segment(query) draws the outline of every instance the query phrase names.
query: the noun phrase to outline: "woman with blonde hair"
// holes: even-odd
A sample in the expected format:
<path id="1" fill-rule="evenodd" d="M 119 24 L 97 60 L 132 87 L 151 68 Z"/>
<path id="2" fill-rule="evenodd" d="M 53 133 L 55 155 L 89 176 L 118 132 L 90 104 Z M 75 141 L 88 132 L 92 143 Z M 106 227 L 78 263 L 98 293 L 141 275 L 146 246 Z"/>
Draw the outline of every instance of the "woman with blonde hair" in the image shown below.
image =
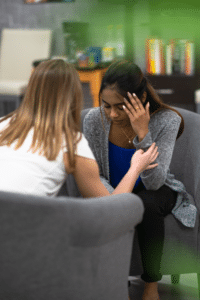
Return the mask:
<path id="1" fill-rule="evenodd" d="M 42 62 L 36 67 L 31 76 L 24 98 L 19 108 L 1 119 L 0 122 L 0 159 L 1 163 L 0 182 L 0 190 L 5 191 L 39 195 L 53 196 L 57 195 L 67 176 L 71 172 L 75 177 L 79 189 L 83 197 L 98 197 L 110 194 L 100 180 L 98 166 L 92 152 L 89 147 L 84 135 L 80 133 L 80 121 L 83 97 L 81 84 L 78 75 L 73 65 L 66 63 L 64 60 L 56 59 Z M 143 170 L 154 168 L 158 164 L 152 164 L 158 155 L 157 148 L 154 143 L 147 152 L 140 150 L 135 153 L 131 159 L 131 164 L 130 168 L 112 194 L 131 192 L 139 175 Z"/>

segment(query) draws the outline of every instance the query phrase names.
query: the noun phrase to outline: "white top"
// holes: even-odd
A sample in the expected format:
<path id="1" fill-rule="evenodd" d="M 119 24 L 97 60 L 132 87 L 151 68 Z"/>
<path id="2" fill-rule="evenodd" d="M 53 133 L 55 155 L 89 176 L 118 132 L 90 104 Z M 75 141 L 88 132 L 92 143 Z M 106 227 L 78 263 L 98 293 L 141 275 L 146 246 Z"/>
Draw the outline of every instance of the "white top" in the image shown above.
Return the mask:
<path id="1" fill-rule="evenodd" d="M 42 156 L 37 153 L 32 153 L 29 149 L 32 142 L 33 130 L 30 130 L 25 141 L 20 148 L 16 150 L 14 149 L 15 143 L 13 143 L 10 147 L 6 146 L 0 146 L 0 191 L 5 191 L 12 192 L 45 196 L 56 196 L 64 182 L 67 176 L 63 159 L 63 152 L 67 151 L 66 147 L 63 147 L 56 159 L 57 160 L 51 161 L 47 160 L 46 157 Z M 76 154 L 80 156 L 92 159 L 95 159 L 93 154 L 83 134 L 81 140 L 78 144 Z M 6 120 L 0 124 L 0 131 L 8 124 L 9 120 Z"/>

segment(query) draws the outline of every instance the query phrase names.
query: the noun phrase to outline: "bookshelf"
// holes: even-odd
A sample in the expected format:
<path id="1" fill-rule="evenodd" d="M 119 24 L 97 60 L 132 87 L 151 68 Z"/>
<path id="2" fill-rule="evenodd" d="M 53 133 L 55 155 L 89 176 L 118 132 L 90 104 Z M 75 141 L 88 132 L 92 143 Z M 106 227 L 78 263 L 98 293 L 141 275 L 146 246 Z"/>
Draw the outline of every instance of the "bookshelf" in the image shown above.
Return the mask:
<path id="1" fill-rule="evenodd" d="M 195 102 L 194 93 L 197 88 L 198 84 L 197 76 L 195 75 L 191 76 L 181 75 L 154 75 L 146 74 L 146 76 L 150 82 L 164 102 L 165 103 L 174 106 L 190 110 L 195 112 L 196 110 Z"/>
<path id="2" fill-rule="evenodd" d="M 166 44 L 162 39 L 154 38 L 147 38 L 145 44 L 145 52 L 146 68 L 147 72 L 151 74 L 168 75 L 178 74 L 183 75 L 190 75 L 188 76 L 194 75 L 195 71 L 195 61 L 194 42 L 184 39 L 171 39 Z"/>
<path id="3" fill-rule="evenodd" d="M 175 39 L 171 39 L 169 43 L 164 43 L 162 39 L 150 38 L 146 40 L 146 58 L 145 56 L 147 77 L 159 95 L 166 104 L 183 108 L 196 112 L 195 97 L 194 93 L 198 86 L 197 77 L 195 73 L 194 47 L 194 43 L 188 40 Z"/>

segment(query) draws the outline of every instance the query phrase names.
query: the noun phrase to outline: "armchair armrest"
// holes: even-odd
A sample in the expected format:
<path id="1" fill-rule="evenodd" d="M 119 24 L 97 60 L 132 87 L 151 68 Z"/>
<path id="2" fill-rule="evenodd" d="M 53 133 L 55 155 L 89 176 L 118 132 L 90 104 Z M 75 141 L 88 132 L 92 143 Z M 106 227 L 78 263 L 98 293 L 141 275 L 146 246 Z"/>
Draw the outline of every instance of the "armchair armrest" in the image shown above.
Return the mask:
<path id="1" fill-rule="evenodd" d="M 111 240 L 118 238 L 127 232 L 134 229 L 135 226 L 142 221 L 144 211 L 144 207 L 142 201 L 137 195 L 125 193 L 127 194 L 114 195 L 97 198 L 84 199 L 76 198 L 70 200 L 70 209 L 68 213 L 70 217 L 70 239 L 73 246 L 78 245 L 83 247 L 92 246 L 99 246 L 106 243 Z M 63 198 L 64 202 L 65 198 Z"/>

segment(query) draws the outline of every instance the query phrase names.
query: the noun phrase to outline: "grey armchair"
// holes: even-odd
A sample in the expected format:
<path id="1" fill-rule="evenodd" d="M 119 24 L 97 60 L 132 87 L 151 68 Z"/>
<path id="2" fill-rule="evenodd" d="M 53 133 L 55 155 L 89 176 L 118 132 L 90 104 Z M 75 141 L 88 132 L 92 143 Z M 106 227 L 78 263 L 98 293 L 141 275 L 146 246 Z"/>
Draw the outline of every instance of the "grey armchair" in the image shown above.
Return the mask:
<path id="1" fill-rule="evenodd" d="M 170 168 L 172 173 L 174 173 L 176 178 L 181 180 L 185 185 L 187 190 L 193 197 L 198 210 L 198 213 L 195 228 L 189 228 L 185 227 L 178 221 L 174 218 L 172 214 L 168 215 L 165 220 L 165 239 L 163 255 L 161 266 L 161 271 L 163 275 L 171 275 L 172 283 L 178 283 L 180 274 L 193 273 L 197 273 L 199 288 L 199 300 L 200 298 L 200 232 L 199 223 L 200 201 L 200 115 L 180 108 L 176 108 L 183 116 L 185 123 L 185 129 L 181 137 L 177 140 Z M 142 266 L 137 236 L 137 229 L 133 244 L 133 248 L 130 271 L 130 276 L 142 275 Z M 89 109 L 83 111 L 82 116 L 82 120 L 89 110 Z"/>
<path id="2" fill-rule="evenodd" d="M 90 300 L 117 300 L 128 299 L 127 279 L 129 272 L 130 261 L 134 232 L 134 228 L 142 219 L 144 209 L 140 198 L 134 195 L 128 194 L 117 195 L 108 197 L 84 199 L 68 197 L 59 197 L 55 198 L 32 196 L 10 193 L 0 192 L 0 299 L 5 300 Z"/>

